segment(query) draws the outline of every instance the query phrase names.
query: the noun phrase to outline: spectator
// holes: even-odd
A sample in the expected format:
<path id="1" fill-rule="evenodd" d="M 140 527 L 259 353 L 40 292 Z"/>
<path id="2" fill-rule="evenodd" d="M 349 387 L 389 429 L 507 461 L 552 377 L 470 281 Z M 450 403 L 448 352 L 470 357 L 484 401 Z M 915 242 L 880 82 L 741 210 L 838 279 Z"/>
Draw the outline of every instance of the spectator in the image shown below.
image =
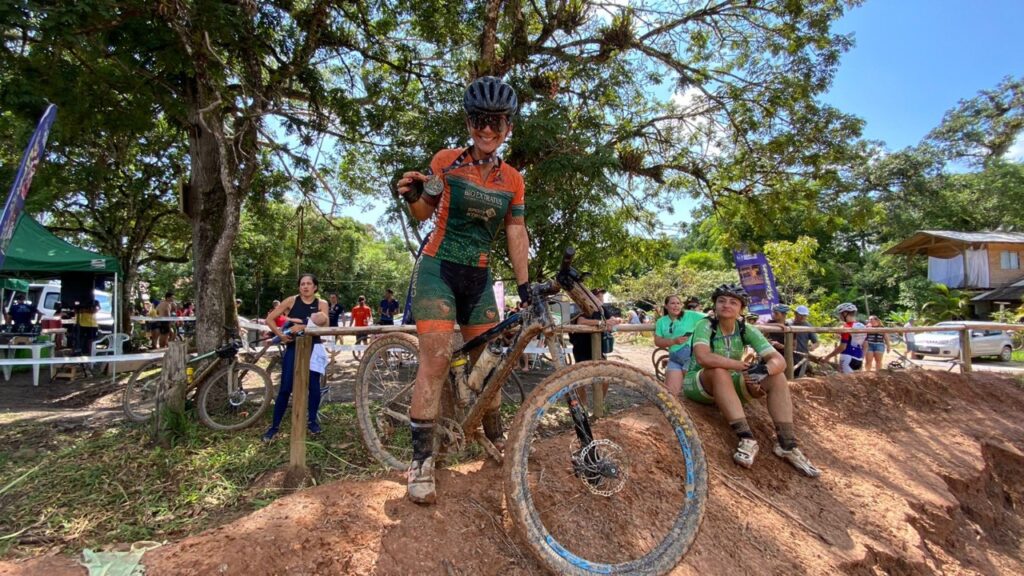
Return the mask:
<path id="1" fill-rule="evenodd" d="M 399 305 L 396 299 L 395 300 L 393 290 L 389 288 L 386 291 L 385 297 L 381 301 L 379 311 L 380 325 L 394 325 L 394 316 L 398 313 Z"/>
<path id="2" fill-rule="evenodd" d="M 174 291 L 167 291 L 163 300 L 156 306 L 157 317 L 174 317 L 178 306 L 174 300 Z M 171 321 L 162 320 L 157 322 L 159 335 L 159 347 L 163 348 L 167 346 L 169 340 L 174 338 Z"/>
<path id="3" fill-rule="evenodd" d="M 277 328 L 282 328 L 287 321 L 287 316 L 281 315 L 275 319 L 274 324 Z M 275 299 L 272 303 L 272 310 L 277 308 L 281 303 L 281 301 Z"/>
<path id="4" fill-rule="evenodd" d="M 25 302 L 25 295 L 22 293 L 17 293 L 12 304 L 7 311 L 6 316 L 6 320 L 8 324 L 12 324 L 17 332 L 27 332 L 31 331 L 31 325 L 42 318 L 42 313 L 38 310 L 34 304 Z"/>
<path id="5" fill-rule="evenodd" d="M 904 335 L 904 340 L 906 344 L 906 349 L 908 354 L 914 353 L 914 344 L 915 332 L 905 332 Z M 910 317 L 904 326 L 905 327 L 914 327 L 914 318 Z"/>
<path id="6" fill-rule="evenodd" d="M 362 327 L 369 326 L 372 316 L 372 310 L 366 304 L 366 296 L 360 295 L 356 306 L 351 309 L 353 326 L 358 327 Z M 356 336 L 356 344 L 364 344 L 368 342 L 368 335 L 364 333 Z"/>
<path id="7" fill-rule="evenodd" d="M 154 349 L 158 348 L 159 342 L 159 322 L 153 321 L 146 321 L 144 326 L 150 340 L 150 348 Z M 144 303 L 145 316 L 149 318 L 154 318 L 158 316 L 153 299 Z"/>
<path id="8" fill-rule="evenodd" d="M 100 303 L 95 299 L 80 305 L 77 310 L 76 323 L 78 330 L 78 346 L 79 354 L 84 355 L 88 355 L 91 351 L 91 343 L 97 338 L 98 330 L 98 324 L 96 318 L 96 313 L 100 308 Z"/>
<path id="9" fill-rule="evenodd" d="M 262 442 L 270 442 L 278 431 L 288 404 L 293 385 L 296 346 L 292 336 L 301 333 L 308 324 L 322 326 L 328 323 L 328 308 L 327 303 L 318 299 L 316 295 L 319 280 L 312 274 L 304 274 L 300 277 L 298 286 L 299 294 L 287 298 L 276 306 L 267 316 L 266 323 L 286 347 L 282 363 L 282 372 L 278 394 L 275 402 L 271 427 L 261 437 Z M 327 365 L 326 352 L 319 337 L 314 335 L 310 363 L 309 386 L 307 408 L 307 427 L 310 433 L 316 435 L 322 431 L 317 417 L 321 397 L 320 382 L 323 368 Z M 284 315 L 289 325 L 285 331 L 277 326 L 277 318 Z"/>
<path id="10" fill-rule="evenodd" d="M 790 310 L 789 306 L 782 304 L 775 304 L 771 310 L 771 320 L 764 324 L 784 327 L 788 324 L 787 320 L 787 316 Z M 785 333 L 781 332 L 765 332 L 766 337 L 775 349 L 783 354 L 785 347 Z"/>
<path id="11" fill-rule="evenodd" d="M 329 326 L 334 327 L 341 326 L 344 310 L 343 306 L 340 304 L 338 296 L 336 292 L 330 292 L 329 297 L 328 313 L 329 319 Z"/>
<path id="12" fill-rule="evenodd" d="M 795 378 L 800 378 L 807 374 L 809 362 L 811 358 L 810 353 L 819 343 L 817 334 L 811 332 L 809 333 L 794 333 L 794 362 L 796 366 L 794 374 Z M 809 310 L 806 306 L 796 306 L 795 313 L 795 318 L 791 325 L 809 327 L 813 326 L 808 322 Z"/>
<path id="13" fill-rule="evenodd" d="M 678 295 L 670 295 L 664 299 L 663 315 L 658 320 L 655 325 L 654 340 L 656 346 L 667 348 L 669 352 L 669 359 L 666 369 L 665 386 L 673 396 L 679 396 L 691 355 L 691 349 L 689 341 L 697 322 L 704 318 L 703 314 L 694 310 L 684 310 L 682 301 Z"/>
<path id="14" fill-rule="evenodd" d="M 578 308 L 574 307 L 571 323 L 579 325 L 602 326 L 606 329 L 602 338 L 602 348 L 596 356 L 592 348 L 592 333 L 570 333 L 570 341 L 573 346 L 573 355 L 577 363 L 603 358 L 604 351 L 609 348 L 605 343 L 606 337 L 611 337 L 611 329 L 621 323 L 622 319 L 614 315 L 610 308 L 606 305 L 589 316 L 584 317 Z M 603 297 L 606 291 L 602 289 L 594 289 L 593 294 L 599 301 L 603 301 Z"/>
<path id="15" fill-rule="evenodd" d="M 884 354 L 891 350 L 891 346 L 889 340 L 888 335 L 884 333 L 872 333 L 866 335 L 865 343 L 867 348 L 864 355 L 865 361 L 865 371 L 871 371 L 873 365 L 875 371 L 879 371 L 883 362 Z M 878 316 L 873 315 L 868 318 L 868 327 L 884 327 Z"/>

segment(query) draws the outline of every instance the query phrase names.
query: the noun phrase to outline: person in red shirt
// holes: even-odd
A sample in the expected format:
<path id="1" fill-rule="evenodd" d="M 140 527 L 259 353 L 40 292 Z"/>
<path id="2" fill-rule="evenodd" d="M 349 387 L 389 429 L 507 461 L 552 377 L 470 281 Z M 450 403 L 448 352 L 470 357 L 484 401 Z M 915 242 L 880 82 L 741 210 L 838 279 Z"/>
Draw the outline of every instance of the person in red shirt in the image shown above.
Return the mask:
<path id="1" fill-rule="evenodd" d="M 353 325 L 358 327 L 369 326 L 373 313 L 372 309 L 366 305 L 365 296 L 358 296 L 358 303 L 351 311 Z M 364 334 L 359 334 L 356 339 L 356 344 L 365 344 L 368 340 L 368 335 Z"/>

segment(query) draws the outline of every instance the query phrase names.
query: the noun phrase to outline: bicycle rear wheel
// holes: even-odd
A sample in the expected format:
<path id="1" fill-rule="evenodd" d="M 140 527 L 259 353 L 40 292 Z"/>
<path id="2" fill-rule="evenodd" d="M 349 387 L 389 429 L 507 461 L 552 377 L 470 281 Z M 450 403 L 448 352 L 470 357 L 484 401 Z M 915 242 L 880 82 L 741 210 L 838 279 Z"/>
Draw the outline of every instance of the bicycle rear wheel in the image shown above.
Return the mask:
<path id="1" fill-rule="evenodd" d="M 220 369 L 204 382 L 198 396 L 199 418 L 207 426 L 216 430 L 237 430 L 252 425 L 268 408 L 273 395 L 273 390 L 271 378 L 264 369 L 252 364 L 235 362 Z"/>
<path id="2" fill-rule="evenodd" d="M 126 386 L 123 397 L 123 409 L 128 419 L 139 423 L 149 421 L 156 409 L 162 371 L 162 360 L 158 359 L 148 362 L 136 370 L 130 378 Z"/>
<path id="3" fill-rule="evenodd" d="M 666 348 L 656 348 L 652 353 L 652 363 L 654 367 L 655 374 L 659 381 L 665 382 L 667 366 L 670 354 Z"/>
<path id="4" fill-rule="evenodd" d="M 504 475 L 506 502 L 518 536 L 544 566 L 558 574 L 663 574 L 676 566 L 691 545 L 702 521 L 707 494 L 707 466 L 697 432 L 684 408 L 648 375 L 625 363 L 601 361 L 576 365 L 555 372 L 532 392 L 515 419 L 505 454 Z M 573 419 L 567 400 L 578 398 L 582 389 L 594 384 L 608 386 L 602 419 Z M 593 441 L 582 447 L 578 438 L 582 423 L 592 431 Z"/>
<path id="5" fill-rule="evenodd" d="M 418 365 L 418 340 L 410 335 L 398 333 L 385 335 L 373 341 L 362 355 L 356 378 L 355 403 L 359 427 L 367 449 L 382 464 L 401 471 L 407 470 L 412 458 L 412 448 L 409 424 L 409 413 Z"/>

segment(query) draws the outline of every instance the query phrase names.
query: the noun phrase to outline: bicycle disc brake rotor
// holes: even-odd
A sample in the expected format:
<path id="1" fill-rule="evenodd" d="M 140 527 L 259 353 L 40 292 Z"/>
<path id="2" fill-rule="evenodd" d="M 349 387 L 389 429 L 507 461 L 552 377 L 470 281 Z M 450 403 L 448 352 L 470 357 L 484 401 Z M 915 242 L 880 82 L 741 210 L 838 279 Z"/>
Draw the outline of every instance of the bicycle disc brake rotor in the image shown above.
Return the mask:
<path id="1" fill-rule="evenodd" d="M 574 474 L 590 492 L 597 495 L 609 497 L 622 490 L 628 479 L 629 461 L 621 447 L 607 439 L 596 439 L 581 449 L 577 448 L 579 444 L 577 440 L 573 439 L 570 446 Z"/>
<path id="2" fill-rule="evenodd" d="M 236 408 L 244 404 L 246 400 L 247 394 L 243 389 L 238 389 L 229 395 L 228 401 L 231 406 Z"/>

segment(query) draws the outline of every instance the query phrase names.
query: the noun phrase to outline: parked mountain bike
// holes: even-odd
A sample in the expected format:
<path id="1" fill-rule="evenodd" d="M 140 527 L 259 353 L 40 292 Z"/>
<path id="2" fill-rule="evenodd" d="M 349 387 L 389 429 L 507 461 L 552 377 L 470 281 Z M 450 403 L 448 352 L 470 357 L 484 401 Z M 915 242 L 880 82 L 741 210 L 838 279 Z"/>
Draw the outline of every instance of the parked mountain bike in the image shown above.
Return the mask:
<path id="1" fill-rule="evenodd" d="M 208 353 L 192 357 L 187 362 L 187 394 L 194 392 L 200 420 L 208 427 L 218 430 L 237 430 L 253 424 L 269 407 L 273 398 L 273 388 L 270 376 L 264 369 L 254 364 L 238 361 L 240 342 L 232 341 Z M 167 399 L 168 392 L 162 384 L 162 360 L 155 360 L 145 364 L 134 372 L 129 380 L 124 393 L 123 406 L 125 413 L 130 420 L 137 422 L 147 422 Z"/>
<path id="2" fill-rule="evenodd" d="M 665 573 L 678 563 L 694 540 L 703 516 L 707 490 L 707 467 L 698 434 L 684 407 L 647 373 L 625 363 L 601 360 L 565 366 L 557 349 L 557 335 L 546 297 L 564 289 L 585 314 L 595 313 L 600 306 L 571 265 L 573 250 L 568 250 L 555 280 L 531 285 L 531 305 L 456 350 L 441 397 L 434 452 L 440 458 L 464 450 L 470 442 L 480 444 L 489 455 L 502 462 L 506 502 L 518 536 L 544 566 L 558 574 Z M 409 411 L 418 362 L 417 340 L 409 334 L 388 334 L 370 344 L 357 373 L 356 407 L 360 429 L 368 449 L 379 461 L 399 471 L 409 469 L 412 453 L 409 429 Z M 531 392 L 516 414 L 503 454 L 484 436 L 480 423 L 497 395 L 501 394 L 528 343 L 543 333 L 558 368 Z M 496 364 L 482 360 L 466 371 L 470 351 L 486 345 L 483 355 L 497 354 Z M 594 418 L 591 389 L 604 391 L 602 418 Z M 517 330 L 506 350 L 495 342 L 506 330 Z"/>

